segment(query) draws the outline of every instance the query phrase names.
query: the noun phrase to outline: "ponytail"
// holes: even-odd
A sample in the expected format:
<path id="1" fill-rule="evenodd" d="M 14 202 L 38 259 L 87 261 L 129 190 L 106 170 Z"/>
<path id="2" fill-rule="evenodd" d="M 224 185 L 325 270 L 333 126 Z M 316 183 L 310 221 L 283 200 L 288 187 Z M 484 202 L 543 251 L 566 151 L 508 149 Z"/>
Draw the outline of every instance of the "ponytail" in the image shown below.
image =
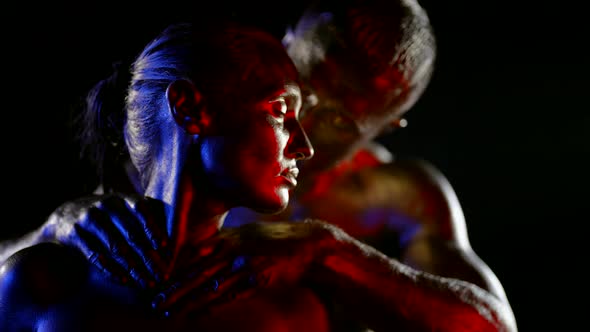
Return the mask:
<path id="1" fill-rule="evenodd" d="M 123 131 L 125 120 L 125 100 L 130 79 L 129 67 L 123 61 L 113 63 L 111 75 L 100 81 L 89 90 L 82 104 L 81 111 L 75 120 L 77 129 L 76 136 L 77 140 L 80 145 L 80 157 L 87 160 L 95 167 L 99 182 L 103 184 L 108 173 L 114 167 L 119 167 L 126 159 L 127 153 L 124 142 Z"/>

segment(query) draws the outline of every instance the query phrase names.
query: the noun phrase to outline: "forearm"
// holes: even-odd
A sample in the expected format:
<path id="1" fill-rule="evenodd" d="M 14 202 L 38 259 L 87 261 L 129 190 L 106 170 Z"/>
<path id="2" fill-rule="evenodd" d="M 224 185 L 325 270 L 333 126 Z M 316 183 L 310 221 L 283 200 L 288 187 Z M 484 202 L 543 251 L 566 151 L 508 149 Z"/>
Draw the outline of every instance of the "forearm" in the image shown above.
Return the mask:
<path id="1" fill-rule="evenodd" d="M 333 297 L 349 312 L 361 318 L 370 327 L 376 331 L 402 330 L 417 331 L 517 331 L 510 308 L 491 294 L 472 284 L 455 279 L 443 278 L 420 272 L 387 257 L 376 250 L 355 240 L 351 240 L 346 245 L 347 249 L 326 256 L 322 263 L 322 276 L 327 278 L 325 283 L 333 293 Z"/>

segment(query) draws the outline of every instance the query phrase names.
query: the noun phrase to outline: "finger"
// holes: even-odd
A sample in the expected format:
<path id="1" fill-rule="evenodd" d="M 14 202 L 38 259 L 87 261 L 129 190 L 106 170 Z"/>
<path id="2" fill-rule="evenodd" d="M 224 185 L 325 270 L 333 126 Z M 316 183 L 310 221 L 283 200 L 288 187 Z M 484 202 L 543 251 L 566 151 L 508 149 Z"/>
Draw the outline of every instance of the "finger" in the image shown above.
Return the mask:
<path id="1" fill-rule="evenodd" d="M 234 272 L 246 265 L 247 257 L 244 255 L 236 255 L 236 248 L 229 243 L 224 239 L 215 237 L 204 242 L 197 247 L 191 248 L 191 250 L 183 252 L 180 258 L 185 263 L 182 268 L 177 268 L 172 278 L 174 280 L 182 280 L 183 284 L 192 279 L 192 287 L 196 286 L 196 277 L 209 277 L 214 269 L 220 264 L 227 267 L 227 271 Z"/>
<path id="2" fill-rule="evenodd" d="M 130 277 L 138 283 L 140 287 L 146 287 L 151 284 L 154 284 L 152 277 L 145 268 L 140 264 L 141 258 L 137 256 L 129 244 L 120 233 L 118 227 L 120 220 L 117 215 L 110 215 L 96 207 L 91 207 L 87 213 L 87 222 L 80 225 L 89 233 L 92 234 L 100 241 L 107 250 L 106 255 L 111 256 L 127 272 Z"/>
<path id="3" fill-rule="evenodd" d="M 86 231 L 78 224 L 74 224 L 74 231 L 76 235 L 76 246 L 87 258 L 90 263 L 94 265 L 108 277 L 112 280 L 125 284 L 129 281 L 126 270 L 114 260 L 102 243 L 98 241 L 94 236 Z"/>
<path id="4" fill-rule="evenodd" d="M 172 279 L 181 279 L 172 286 L 164 291 L 156 298 L 152 304 L 153 308 L 160 308 L 165 307 L 183 297 L 188 293 L 203 286 L 214 275 L 223 269 L 226 274 L 233 272 L 245 265 L 245 258 L 239 255 L 237 259 L 229 260 L 226 258 L 234 255 L 230 246 L 224 245 L 223 241 L 215 240 L 208 240 L 197 248 L 193 248 L 190 252 L 184 252 L 187 256 L 183 257 L 183 261 L 190 261 L 185 269 L 177 269 Z"/>
<path id="5" fill-rule="evenodd" d="M 178 316 L 182 316 L 189 313 L 192 315 L 206 314 L 216 307 L 235 301 L 247 298 L 253 295 L 262 287 L 260 282 L 262 273 L 255 273 L 250 270 L 243 270 L 226 278 L 222 276 L 217 277 L 210 280 L 206 287 L 194 290 L 193 292 L 171 304 L 166 310 L 166 315 Z"/>
<path id="6" fill-rule="evenodd" d="M 159 282 L 163 280 L 167 270 L 167 265 L 157 251 L 154 249 L 150 239 L 146 234 L 144 224 L 144 218 L 143 213 L 136 213 L 132 208 L 125 200 L 118 198 L 103 200 L 99 208 L 112 218 L 112 222 L 119 232 L 128 243 L 130 247 L 134 252 L 133 258 L 139 257 L 143 262 L 146 269 L 153 279 Z"/>
<path id="7" fill-rule="evenodd" d="M 177 313 L 190 307 L 192 311 L 200 311 L 210 306 L 216 306 L 237 299 L 246 297 L 251 295 L 251 290 L 257 287 L 264 287 L 271 278 L 266 277 L 272 262 L 262 257 L 252 258 L 241 256 L 237 256 L 230 264 L 226 264 L 214 274 L 205 276 L 197 283 L 187 286 L 182 297 L 172 298 L 166 298 L 167 294 L 161 294 L 162 298 L 159 300 L 167 300 L 161 310 L 168 313 Z"/>
<path id="8" fill-rule="evenodd" d="M 206 260 L 209 261 L 216 258 L 223 260 L 227 259 L 235 249 L 230 243 L 224 239 L 217 236 L 214 236 L 196 245 L 192 246 L 189 249 L 182 253 L 181 259 L 185 262 L 184 266 L 188 266 L 189 268 L 201 266 L 207 263 L 202 263 Z M 182 272 L 186 274 L 191 272 Z"/>
<path id="9" fill-rule="evenodd" d="M 165 206 L 161 200 L 154 199 L 150 197 L 144 197 L 135 203 L 134 207 L 139 213 L 139 220 L 149 241 L 152 245 L 153 249 L 159 251 L 168 251 L 172 247 L 169 242 L 169 239 L 166 227 Z"/>
<path id="10" fill-rule="evenodd" d="M 207 283 L 211 281 L 213 276 L 228 267 L 228 261 L 219 261 L 205 269 L 196 274 L 197 269 L 191 274 L 185 277 L 183 281 L 177 282 L 167 289 L 156 296 L 152 303 L 152 307 L 157 310 L 164 310 L 180 300 L 181 299 L 187 297 L 187 294 L 191 293 L 197 290 L 203 289 L 208 287 Z"/>

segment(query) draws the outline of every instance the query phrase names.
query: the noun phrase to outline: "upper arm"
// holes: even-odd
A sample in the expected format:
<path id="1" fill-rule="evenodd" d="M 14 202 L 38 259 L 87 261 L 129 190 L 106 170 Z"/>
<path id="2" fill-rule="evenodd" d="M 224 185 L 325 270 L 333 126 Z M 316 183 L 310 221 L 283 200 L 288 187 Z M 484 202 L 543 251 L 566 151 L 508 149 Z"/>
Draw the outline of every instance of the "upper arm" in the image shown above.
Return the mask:
<path id="1" fill-rule="evenodd" d="M 467 226 L 461 205 L 453 188 L 445 176 L 434 166 L 426 161 L 415 159 L 402 161 L 398 166 L 404 168 L 408 175 L 413 178 L 412 183 L 419 188 L 419 198 L 425 201 L 430 209 L 431 224 L 425 225 L 424 231 L 416 236 L 409 245 L 404 254 L 404 262 L 422 270 L 442 276 L 461 279 L 475 284 L 490 292 L 507 303 L 506 295 L 500 282 L 492 270 L 473 250 L 468 239 Z"/>
<path id="2" fill-rule="evenodd" d="M 0 331 L 19 331 L 34 330 L 40 320 L 44 319 L 47 312 L 53 311 L 55 307 L 77 293 L 88 278 L 88 268 L 83 258 L 78 252 L 66 247 L 52 243 L 43 243 L 20 250 L 8 258 L 0 268 Z"/>

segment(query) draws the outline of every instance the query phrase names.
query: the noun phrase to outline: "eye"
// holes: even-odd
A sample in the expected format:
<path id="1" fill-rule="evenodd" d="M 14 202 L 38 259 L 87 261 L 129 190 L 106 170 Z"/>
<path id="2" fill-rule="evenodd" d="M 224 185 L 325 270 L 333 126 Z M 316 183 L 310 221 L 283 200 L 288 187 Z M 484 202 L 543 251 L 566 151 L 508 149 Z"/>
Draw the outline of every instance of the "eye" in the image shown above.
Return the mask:
<path id="1" fill-rule="evenodd" d="M 280 97 L 269 101 L 268 102 L 265 107 L 267 114 L 273 119 L 275 123 L 279 124 L 283 124 L 287 115 L 289 106 L 284 97 Z"/>
<path id="2" fill-rule="evenodd" d="M 341 131 L 355 132 L 359 130 L 355 122 L 351 117 L 347 115 L 332 109 L 325 109 L 324 112 L 324 116 L 323 120 L 325 124 L 334 129 Z"/>
<path id="3" fill-rule="evenodd" d="M 282 116 L 286 115 L 288 109 L 287 102 L 282 98 L 278 98 L 280 99 L 276 99 L 269 102 L 271 111 L 274 115 L 282 117 Z"/>
<path id="4" fill-rule="evenodd" d="M 283 115 L 287 114 L 287 103 L 284 98 L 280 98 L 271 102 L 273 113 L 277 114 L 282 116 Z"/>

